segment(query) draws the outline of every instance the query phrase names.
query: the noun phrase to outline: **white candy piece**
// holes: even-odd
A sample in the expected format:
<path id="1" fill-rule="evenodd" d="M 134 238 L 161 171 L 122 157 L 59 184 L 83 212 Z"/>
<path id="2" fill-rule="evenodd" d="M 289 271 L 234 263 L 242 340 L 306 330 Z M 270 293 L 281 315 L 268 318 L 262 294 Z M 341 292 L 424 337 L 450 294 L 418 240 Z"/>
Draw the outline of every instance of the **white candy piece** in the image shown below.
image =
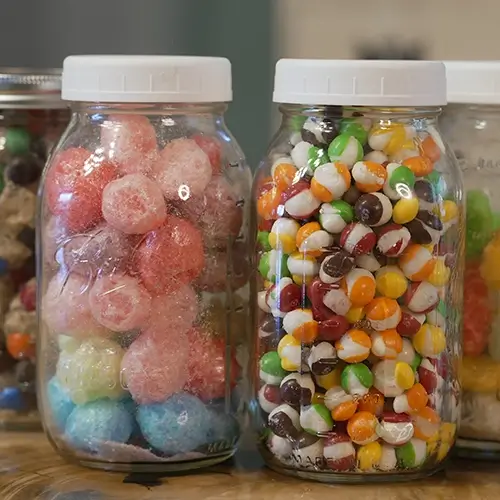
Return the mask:
<path id="1" fill-rule="evenodd" d="M 404 444 L 410 440 L 414 433 L 414 428 L 411 422 L 390 422 L 380 421 L 376 427 L 376 432 L 377 436 L 387 443 L 393 445 L 400 445 Z"/>
<path id="2" fill-rule="evenodd" d="M 395 397 L 404 393 L 404 389 L 398 386 L 395 379 L 396 360 L 381 360 L 373 367 L 372 372 L 374 379 L 374 387 L 386 397 Z"/>
<path id="3" fill-rule="evenodd" d="M 368 153 L 366 154 L 363 159 L 365 161 L 371 161 L 380 164 L 382 164 L 388 161 L 388 157 L 381 151 L 377 151 L 375 150 Z"/>
<path id="4" fill-rule="evenodd" d="M 362 268 L 373 273 L 377 271 L 382 267 L 380 263 L 373 253 L 371 252 L 367 254 L 360 255 L 355 258 L 355 262 L 357 266 Z"/>
<path id="5" fill-rule="evenodd" d="M 310 189 L 305 189 L 300 192 L 286 201 L 284 207 L 286 211 L 290 216 L 295 217 L 302 217 L 307 216 L 312 213 L 320 206 L 321 202 L 316 198 L 315 198 Z"/>
<path id="6" fill-rule="evenodd" d="M 328 247 L 333 244 L 333 236 L 326 231 L 322 230 L 318 230 L 320 231 L 315 231 L 305 239 L 302 242 L 298 250 L 301 252 L 320 250 Z"/>
<path id="7" fill-rule="evenodd" d="M 351 301 L 347 295 L 346 295 L 345 291 L 339 288 L 339 289 L 330 290 L 324 295 L 323 300 L 324 305 L 337 314 L 343 316 L 348 312 L 352 305 Z"/>
<path id="8" fill-rule="evenodd" d="M 301 141 L 295 145 L 291 152 L 291 157 L 293 161 L 297 168 L 302 169 L 307 169 L 308 162 L 309 156 L 309 149 L 313 146 L 309 142 Z"/>
<path id="9" fill-rule="evenodd" d="M 315 345 L 311 348 L 307 363 L 310 369 L 314 373 L 313 369 L 313 365 L 317 362 L 324 360 L 332 360 L 331 370 L 326 371 L 322 374 L 328 373 L 334 369 L 336 362 L 337 357 L 336 350 L 333 345 L 328 342 L 321 342 Z"/>
<path id="10" fill-rule="evenodd" d="M 285 331 L 289 334 L 293 335 L 294 331 L 299 328 L 306 323 L 312 322 L 314 321 L 312 313 L 310 310 L 300 309 L 296 309 L 284 315 L 283 323 L 283 327 Z"/>
<path id="11" fill-rule="evenodd" d="M 325 433 L 332 430 L 332 426 L 324 419 L 320 415 L 317 411 L 314 405 L 312 405 L 301 409 L 300 416 L 300 423 L 303 429 L 317 433 Z"/>
<path id="12" fill-rule="evenodd" d="M 271 433 L 268 438 L 267 445 L 270 452 L 275 456 L 280 459 L 288 459 L 292 453 L 292 445 L 291 441 L 285 438 L 282 438 L 273 433 Z"/>
<path id="13" fill-rule="evenodd" d="M 382 471 L 391 471 L 397 468 L 397 458 L 395 448 L 391 446 L 384 444 L 382 447 L 382 452 L 380 461 L 378 467 Z"/>
<path id="14" fill-rule="evenodd" d="M 347 402 L 351 402 L 353 399 L 353 395 L 347 394 L 341 386 L 337 386 L 327 390 L 324 397 L 324 403 L 327 408 L 331 411 L 335 409 L 340 405 Z"/>
<path id="15" fill-rule="evenodd" d="M 340 199 L 350 186 L 350 184 L 347 184 L 343 176 L 338 171 L 336 166 L 332 163 L 326 163 L 316 168 L 314 172 L 314 177 L 315 181 L 328 190 L 333 195 L 333 199 Z"/>
<path id="16" fill-rule="evenodd" d="M 319 221 L 322 227 L 327 231 L 332 234 L 340 234 L 347 224 L 343 218 L 339 214 L 337 210 L 328 203 L 323 203 L 320 208 L 319 217 Z"/>
<path id="17" fill-rule="evenodd" d="M 300 417 L 298 412 L 294 408 L 287 404 L 282 404 L 276 408 L 269 414 L 268 418 L 268 422 L 271 423 L 273 419 L 276 415 L 280 413 L 284 413 L 290 420 L 293 426 L 299 431 L 303 430 L 300 425 Z M 279 437 L 285 437 L 284 435 Z"/>
<path id="18" fill-rule="evenodd" d="M 296 254 L 290 256 L 287 261 L 287 266 L 289 271 L 291 275 L 306 278 L 317 275 L 319 269 L 319 265 L 315 259 L 310 260 L 306 258 L 301 254 Z"/>

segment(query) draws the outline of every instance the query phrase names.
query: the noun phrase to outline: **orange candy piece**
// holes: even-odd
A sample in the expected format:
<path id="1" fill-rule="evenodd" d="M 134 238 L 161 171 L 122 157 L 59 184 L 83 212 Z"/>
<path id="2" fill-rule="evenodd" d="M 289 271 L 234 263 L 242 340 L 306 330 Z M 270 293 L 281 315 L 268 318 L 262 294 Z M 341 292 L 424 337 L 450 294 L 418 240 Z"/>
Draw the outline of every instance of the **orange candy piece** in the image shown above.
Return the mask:
<path id="1" fill-rule="evenodd" d="M 291 186 L 294 180 L 297 173 L 297 170 L 295 166 L 289 163 L 279 163 L 275 168 L 273 174 L 273 180 L 276 186 L 280 191 L 284 191 Z"/>
<path id="2" fill-rule="evenodd" d="M 349 420 L 347 426 L 347 432 L 353 442 L 360 445 L 367 444 L 376 440 L 377 439 L 376 428 L 378 421 L 375 415 L 366 411 L 362 411 L 354 414 Z"/>
<path id="3" fill-rule="evenodd" d="M 412 411 L 419 412 L 423 410 L 426 406 L 428 402 L 428 395 L 424 387 L 419 383 L 417 383 L 406 392 L 408 404 Z"/>
<path id="4" fill-rule="evenodd" d="M 437 162 L 440 158 L 441 152 L 433 137 L 429 135 L 422 142 L 420 146 L 421 152 L 423 156 L 429 159 L 433 163 Z"/>
<path id="5" fill-rule="evenodd" d="M 383 413 L 384 407 L 384 398 L 383 394 L 376 389 L 372 387 L 366 395 L 361 398 L 358 404 L 358 408 L 360 412 L 367 412 L 379 416 Z"/>
<path id="6" fill-rule="evenodd" d="M 318 222 L 310 222 L 302 226 L 298 231 L 296 237 L 296 244 L 299 251 L 304 241 L 316 231 L 321 231 L 322 229 Z M 306 249 L 301 251 L 302 254 L 306 254 L 313 257 L 318 257 L 323 254 L 323 249 Z"/>
<path id="7" fill-rule="evenodd" d="M 355 400 L 349 401 L 340 404 L 336 408 L 331 411 L 332 418 L 336 421 L 347 421 L 355 414 L 358 407 L 358 403 Z"/>
<path id="8" fill-rule="evenodd" d="M 439 430 L 440 422 L 440 418 L 436 411 L 427 406 L 413 415 L 414 431 L 414 437 L 426 441 L 430 441 Z"/>
<path id="9" fill-rule="evenodd" d="M 370 193 L 380 191 L 383 187 L 383 185 L 387 178 L 387 173 L 386 168 L 382 165 L 378 163 L 370 161 L 363 161 L 364 165 L 368 173 L 372 176 L 378 178 L 381 182 L 368 183 L 355 179 L 355 183 L 357 188 L 362 192 L 366 193 Z"/>
<path id="10" fill-rule="evenodd" d="M 277 210 L 280 204 L 282 193 L 277 187 L 273 187 L 268 190 L 263 192 L 257 201 L 257 209 L 258 213 L 263 219 L 267 220 L 274 219 L 278 217 Z"/>
<path id="11" fill-rule="evenodd" d="M 27 358 L 34 359 L 36 352 L 36 346 L 32 338 L 29 334 L 23 333 L 11 333 L 6 336 L 6 346 L 9 353 L 13 358 L 18 360 Z"/>
<path id="12" fill-rule="evenodd" d="M 402 164 L 408 167 L 417 177 L 421 177 L 425 176 L 429 174 L 433 171 L 433 164 L 429 158 L 421 156 L 414 156 L 416 157 L 411 157 L 404 160 Z"/>

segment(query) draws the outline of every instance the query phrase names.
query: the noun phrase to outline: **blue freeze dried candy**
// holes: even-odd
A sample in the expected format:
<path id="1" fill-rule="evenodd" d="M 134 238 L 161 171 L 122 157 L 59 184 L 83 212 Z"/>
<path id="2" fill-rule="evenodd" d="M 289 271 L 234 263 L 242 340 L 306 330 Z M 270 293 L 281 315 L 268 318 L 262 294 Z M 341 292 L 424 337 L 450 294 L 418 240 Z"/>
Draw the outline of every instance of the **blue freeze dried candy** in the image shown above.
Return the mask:
<path id="1" fill-rule="evenodd" d="M 51 410 L 54 422 L 60 430 L 64 430 L 68 418 L 75 407 L 75 405 L 72 401 L 67 390 L 63 387 L 55 376 L 48 382 L 47 391 L 47 395 L 49 406 Z"/>
<path id="2" fill-rule="evenodd" d="M 169 455 L 190 452 L 207 443 L 209 412 L 201 400 L 194 396 L 184 393 L 177 393 L 162 403 L 156 403 L 145 405 L 139 405 L 137 411 L 137 420 L 144 437 L 151 446 Z"/>
<path id="3" fill-rule="evenodd" d="M 132 432 L 134 423 L 133 418 L 126 406 L 121 402 L 102 399 L 79 406 L 76 406 L 68 418 L 66 424 L 66 438 L 76 447 L 93 450 L 97 450 L 101 442 L 109 441 L 120 443 L 126 443 L 130 437 Z"/>

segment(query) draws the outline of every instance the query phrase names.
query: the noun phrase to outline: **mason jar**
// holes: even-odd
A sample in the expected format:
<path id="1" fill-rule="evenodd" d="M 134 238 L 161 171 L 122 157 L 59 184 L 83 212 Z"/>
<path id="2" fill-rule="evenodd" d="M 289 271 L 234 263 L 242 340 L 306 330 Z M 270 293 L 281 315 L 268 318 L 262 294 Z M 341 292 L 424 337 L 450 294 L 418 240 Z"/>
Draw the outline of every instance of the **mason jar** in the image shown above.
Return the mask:
<path id="1" fill-rule="evenodd" d="M 249 273 L 247 211 L 251 179 L 242 151 L 224 123 L 224 113 L 232 97 L 230 61 L 220 58 L 147 56 L 71 56 L 64 61 L 62 95 L 70 104 L 73 118 L 44 171 L 38 226 L 41 250 L 38 256 L 40 338 L 38 372 L 43 422 L 49 439 L 64 457 L 91 467 L 120 470 L 176 470 L 196 468 L 220 462 L 233 455 L 239 439 L 244 407 L 243 393 Z"/>
<path id="2" fill-rule="evenodd" d="M 446 63 L 448 86 L 448 104 L 442 118 L 443 133 L 457 156 L 463 175 L 467 209 L 465 233 L 466 237 L 466 262 L 465 266 L 462 383 L 463 395 L 461 420 L 457 445 L 458 452 L 468 457 L 500 458 L 500 402 L 498 398 L 500 389 L 500 274 L 497 266 L 500 261 L 500 202 L 497 198 L 497 191 L 500 187 L 498 176 L 500 167 L 500 62 L 454 61 Z"/>
<path id="3" fill-rule="evenodd" d="M 282 121 L 255 176 L 253 188 L 254 256 L 253 320 L 256 351 L 253 357 L 254 417 L 260 437 L 258 445 L 268 466 L 282 473 L 328 482 L 362 482 L 368 479 L 387 481 L 417 478 L 434 473 L 447 457 L 455 439 L 459 402 L 458 366 L 461 334 L 463 215 L 461 176 L 455 158 L 442 138 L 436 121 L 447 98 L 444 65 L 436 62 L 293 60 L 279 60 L 275 75 L 274 101 L 279 103 Z"/>
<path id="4" fill-rule="evenodd" d="M 69 121 L 69 113 L 65 104 L 60 97 L 60 69 L 0 68 L 0 328 L 2 332 L 0 343 L 0 428 L 19 430 L 40 429 L 40 421 L 36 404 L 35 361 L 35 344 L 38 333 L 36 318 L 35 246 L 36 195 L 38 184 L 47 156 Z"/>

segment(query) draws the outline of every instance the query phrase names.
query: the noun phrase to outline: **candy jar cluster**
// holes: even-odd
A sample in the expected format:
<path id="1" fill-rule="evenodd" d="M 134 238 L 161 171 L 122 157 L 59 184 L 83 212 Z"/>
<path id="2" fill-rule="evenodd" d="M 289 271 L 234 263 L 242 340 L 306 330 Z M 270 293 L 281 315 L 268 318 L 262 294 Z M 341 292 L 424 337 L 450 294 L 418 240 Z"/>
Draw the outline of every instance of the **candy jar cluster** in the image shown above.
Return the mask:
<path id="1" fill-rule="evenodd" d="M 29 430 L 41 428 L 36 404 L 35 361 L 35 345 L 38 334 L 36 315 L 35 251 L 35 227 L 37 203 L 37 189 L 47 155 L 58 140 L 69 120 L 69 114 L 60 98 L 60 70 L 35 70 L 20 68 L 0 68 L 0 427 L 7 429 Z"/>
<path id="2" fill-rule="evenodd" d="M 383 480 L 429 475 L 441 466 L 454 443 L 459 412 L 458 358 L 460 351 L 462 240 L 460 225 L 462 216 L 461 183 L 456 162 L 443 142 L 436 124 L 443 98 L 426 106 L 377 107 L 377 100 L 370 106 L 307 104 L 323 97 L 288 91 L 293 77 L 306 82 L 300 89 L 319 88 L 325 71 L 343 84 L 345 70 L 357 76 L 360 89 L 366 78 L 363 67 L 385 76 L 387 85 L 395 75 L 376 63 L 358 62 L 359 68 L 344 70 L 344 62 L 283 60 L 277 66 L 275 100 L 281 103 L 282 123 L 256 175 L 254 185 L 256 239 L 255 244 L 254 333 L 256 354 L 254 358 L 254 414 L 260 437 L 259 446 L 268 466 L 281 472 L 322 481 L 357 481 L 369 475 Z M 438 62 L 436 85 L 444 87 L 444 70 Z M 418 70 L 419 63 L 409 63 L 410 71 Z"/>
<path id="3" fill-rule="evenodd" d="M 72 101 L 73 118 L 46 169 L 41 193 L 39 282 L 40 321 L 43 329 L 40 391 L 45 428 L 56 449 L 68 458 L 93 467 L 113 469 L 188 469 L 216 463 L 232 456 L 238 442 L 244 407 L 242 377 L 246 359 L 246 338 L 248 290 L 247 210 L 251 176 L 239 147 L 222 120 L 230 95 L 230 65 L 226 59 L 160 57 L 68 57 L 63 71 L 63 97 Z M 101 89 L 80 88 L 79 74 L 97 76 L 115 89 L 112 97 Z M 117 73 L 132 81 L 137 73 L 145 77 L 131 97 L 112 79 Z M 88 104 L 89 92 L 96 102 L 112 98 L 111 103 Z M 213 79 L 228 83 L 212 92 Z M 191 82 L 199 80 L 201 88 L 197 96 Z M 164 78 L 168 72 L 177 74 L 177 81 Z M 161 96 L 151 95 L 150 83 Z"/>
<path id="4" fill-rule="evenodd" d="M 500 387 L 500 204 L 498 198 L 500 163 L 500 93 L 490 90 L 497 88 L 495 82 L 500 81 L 500 65 L 496 62 L 476 62 L 459 61 L 446 63 L 448 79 L 448 104 L 442 119 L 443 131 L 458 159 L 463 174 L 466 203 L 466 266 L 465 273 L 462 384 L 463 391 L 462 417 L 459 432 L 458 450 L 467 456 L 498 457 L 500 452 L 500 402 L 498 398 Z"/>

